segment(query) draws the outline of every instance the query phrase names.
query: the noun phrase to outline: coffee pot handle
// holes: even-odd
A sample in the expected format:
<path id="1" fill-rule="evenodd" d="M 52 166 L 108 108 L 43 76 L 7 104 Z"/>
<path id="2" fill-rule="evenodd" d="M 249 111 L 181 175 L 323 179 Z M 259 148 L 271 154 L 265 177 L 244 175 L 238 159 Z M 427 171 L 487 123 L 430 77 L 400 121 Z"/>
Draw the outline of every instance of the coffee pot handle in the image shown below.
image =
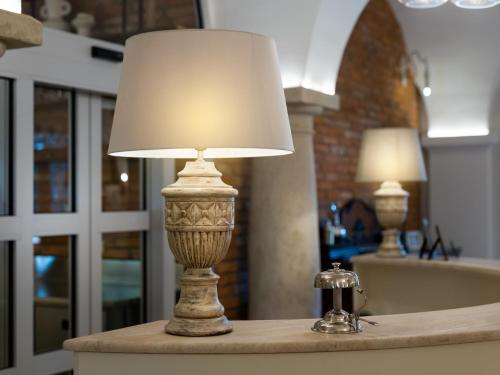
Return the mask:
<path id="1" fill-rule="evenodd" d="M 356 293 L 363 296 L 364 300 L 362 305 L 352 313 L 348 315 L 352 323 L 351 324 L 352 327 L 358 327 L 358 321 L 360 320 L 372 325 L 378 325 L 379 323 L 372 321 L 362 317 L 360 317 L 360 313 L 362 309 L 366 306 L 367 302 L 367 294 L 365 290 L 360 288 L 356 288 L 358 289 L 355 289 Z"/>

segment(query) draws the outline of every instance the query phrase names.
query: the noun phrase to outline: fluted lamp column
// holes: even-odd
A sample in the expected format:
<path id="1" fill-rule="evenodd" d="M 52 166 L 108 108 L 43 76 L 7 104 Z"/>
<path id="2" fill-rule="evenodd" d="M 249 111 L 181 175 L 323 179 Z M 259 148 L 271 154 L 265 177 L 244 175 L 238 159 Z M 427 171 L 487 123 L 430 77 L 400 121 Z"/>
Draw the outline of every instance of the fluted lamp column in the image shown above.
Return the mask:
<path id="1" fill-rule="evenodd" d="M 294 151 L 274 41 L 264 36 L 242 32 L 211 30 L 177 30 L 140 34 L 127 40 L 109 149 L 109 155 L 125 157 L 164 158 L 193 158 L 178 175 L 178 180 L 161 191 L 165 201 L 165 224 L 169 246 L 177 260 L 186 267 L 181 283 L 180 299 L 175 307 L 174 316 L 166 326 L 166 333 L 187 336 L 204 336 L 228 333 L 233 329 L 224 314 L 224 309 L 217 296 L 218 277 L 211 268 L 224 258 L 228 249 L 234 224 L 234 204 L 237 191 L 222 181 L 221 174 L 207 158 L 274 156 L 288 154 Z"/>
<path id="2" fill-rule="evenodd" d="M 374 192 L 376 217 L 383 228 L 383 240 L 377 251 L 377 255 L 381 257 L 404 257 L 406 253 L 399 239 L 400 233 L 399 228 L 407 217 L 409 193 L 402 189 L 400 182 L 405 181 L 426 181 L 426 173 L 418 134 L 415 129 L 407 128 L 396 128 L 387 127 L 367 130 L 363 134 L 356 179 L 359 182 L 382 182 L 381 188 Z"/>

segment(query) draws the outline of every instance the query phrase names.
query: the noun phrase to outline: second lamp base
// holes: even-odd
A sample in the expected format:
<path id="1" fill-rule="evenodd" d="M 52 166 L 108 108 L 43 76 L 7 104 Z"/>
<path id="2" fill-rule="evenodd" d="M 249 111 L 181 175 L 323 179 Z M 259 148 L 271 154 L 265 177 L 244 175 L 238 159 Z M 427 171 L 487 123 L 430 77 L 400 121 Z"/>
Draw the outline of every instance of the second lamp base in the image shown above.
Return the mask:
<path id="1" fill-rule="evenodd" d="M 400 231 L 396 229 L 389 229 L 383 231 L 383 240 L 379 247 L 378 247 L 376 255 L 380 257 L 392 258 L 405 257 L 407 254 L 401 243 L 399 238 L 400 234 Z"/>

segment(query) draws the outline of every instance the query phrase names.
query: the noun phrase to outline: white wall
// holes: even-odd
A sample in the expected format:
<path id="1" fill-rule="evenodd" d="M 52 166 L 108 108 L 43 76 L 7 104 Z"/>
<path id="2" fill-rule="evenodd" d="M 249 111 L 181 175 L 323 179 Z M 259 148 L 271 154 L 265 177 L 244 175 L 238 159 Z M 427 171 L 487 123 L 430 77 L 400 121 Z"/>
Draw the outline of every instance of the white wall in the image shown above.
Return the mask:
<path id="1" fill-rule="evenodd" d="M 495 257 L 500 259 L 500 184 L 500 143 L 497 143 L 493 149 L 493 163 L 492 170 L 494 181 L 493 189 L 494 219 L 493 225 L 494 237 L 494 242 L 495 244 L 494 249 Z M 489 121 L 492 134 L 498 137 L 500 136 L 500 85 L 493 99 L 490 114 L 490 119 Z"/>
<path id="2" fill-rule="evenodd" d="M 480 137 L 469 137 L 442 139 L 425 139 L 423 143 L 429 153 L 428 165 L 429 179 L 429 206 L 431 224 L 440 226 L 443 237 L 448 245 L 450 240 L 458 246 L 463 247 L 463 255 L 475 257 L 493 258 L 499 255 L 498 248 L 495 204 L 499 200 L 496 196 L 494 170 L 496 165 L 494 161 L 495 151 L 498 147 L 496 135 Z"/>
<path id="3" fill-rule="evenodd" d="M 429 147 L 429 209 L 432 223 L 440 225 L 444 238 L 464 247 L 465 255 L 485 257 L 500 257 L 500 198 L 497 193 L 500 189 L 500 146 L 496 144 L 500 119 L 500 49 L 498 39 L 500 35 L 500 7 L 483 10 L 467 10 L 458 8 L 449 3 L 437 8 L 422 10 L 408 9 L 394 0 L 390 2 L 403 31 L 408 51 L 417 49 L 429 60 L 432 95 L 424 98 L 428 116 L 428 137 L 438 137 L 426 142 Z M 419 64 L 418 84 L 423 85 L 423 67 Z"/>
<path id="4" fill-rule="evenodd" d="M 449 3 L 437 8 L 421 10 L 407 8 L 395 0 L 391 0 L 391 4 L 403 31 L 408 51 L 417 49 L 429 60 L 432 95 L 424 99 L 429 114 L 429 137 L 443 137 L 485 135 L 489 133 L 490 127 L 488 115 L 495 104 L 493 100 L 496 91 L 500 86 L 500 47 L 498 39 L 500 35 L 500 6 L 484 10 L 468 10 L 459 8 Z M 420 64 L 419 69 L 418 83 L 423 86 L 422 67 Z"/>

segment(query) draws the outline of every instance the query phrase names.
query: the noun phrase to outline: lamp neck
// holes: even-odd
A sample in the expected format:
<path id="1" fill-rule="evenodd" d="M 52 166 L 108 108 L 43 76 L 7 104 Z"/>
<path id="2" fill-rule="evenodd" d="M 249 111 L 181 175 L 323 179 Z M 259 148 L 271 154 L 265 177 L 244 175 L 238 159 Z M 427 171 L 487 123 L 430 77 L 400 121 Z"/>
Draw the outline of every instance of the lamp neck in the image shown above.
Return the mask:
<path id="1" fill-rule="evenodd" d="M 205 149 L 197 149 L 197 159 L 195 160 L 200 161 L 198 162 L 204 161 L 204 153 Z"/>
<path id="2" fill-rule="evenodd" d="M 402 186 L 398 181 L 394 180 L 389 180 L 382 182 L 382 183 L 380 187 L 382 189 L 402 189 Z"/>
<path id="3" fill-rule="evenodd" d="M 401 185 L 398 181 L 392 180 L 387 180 L 389 181 L 384 181 L 381 185 L 381 187 L 375 192 L 375 196 L 409 196 L 409 193 L 407 191 L 403 190 Z"/>

